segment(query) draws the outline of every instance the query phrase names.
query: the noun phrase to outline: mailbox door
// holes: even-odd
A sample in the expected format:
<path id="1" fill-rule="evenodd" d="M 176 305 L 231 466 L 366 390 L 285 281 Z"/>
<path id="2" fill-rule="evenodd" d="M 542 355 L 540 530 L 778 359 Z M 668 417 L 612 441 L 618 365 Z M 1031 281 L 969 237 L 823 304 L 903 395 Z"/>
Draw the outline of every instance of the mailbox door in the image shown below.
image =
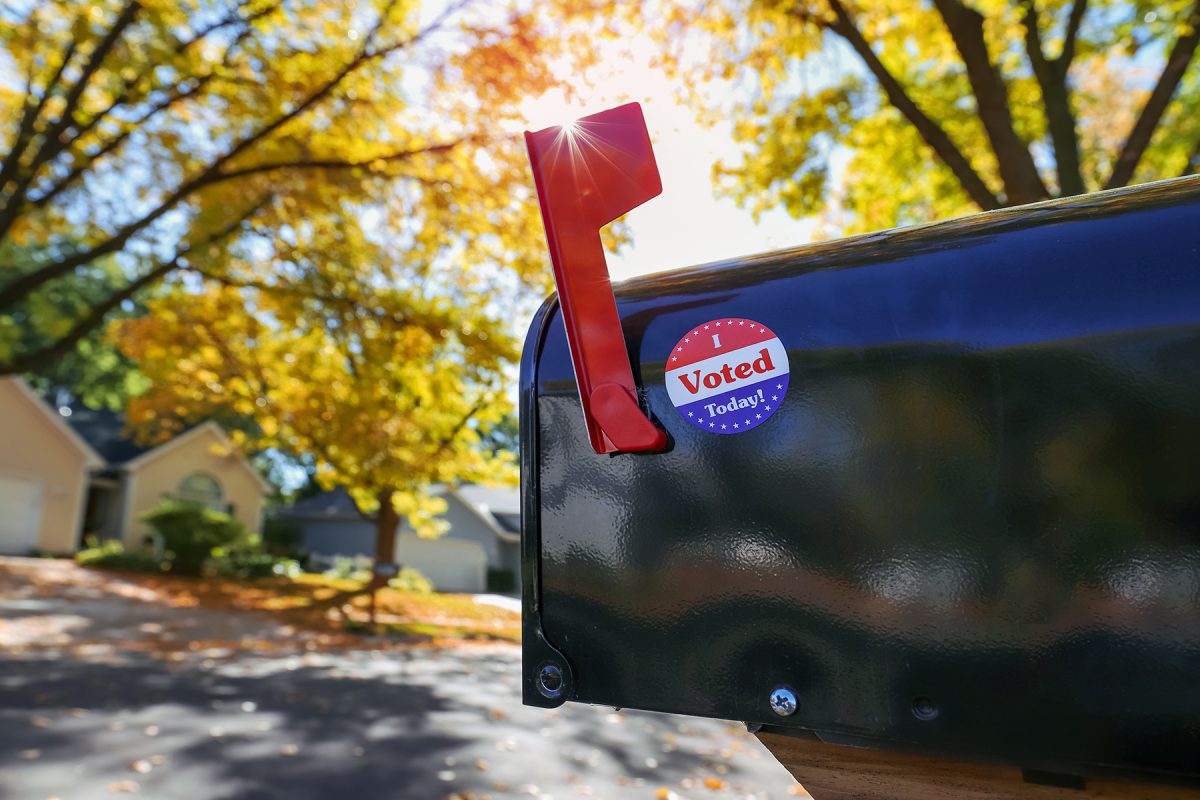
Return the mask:
<path id="1" fill-rule="evenodd" d="M 549 300 L 530 328 L 521 376 L 526 702 L 551 706 L 566 700 L 748 721 L 828 741 L 1001 761 L 1031 768 L 1082 775 L 1114 770 L 1194 779 L 1200 771 L 1200 183 L 1187 180 L 1009 211 L 697 268 L 624 283 L 615 294 L 631 361 L 646 406 L 671 439 L 666 453 L 601 456 L 590 447 L 559 309 Z M 735 434 L 702 430 L 680 414 L 665 382 L 671 355 L 687 332 L 721 321 L 752 321 L 774 333 L 786 352 L 787 382 L 769 419 Z M 799 707 L 791 716 L 776 716 L 767 699 L 778 686 L 793 690 Z M 538 672 L 557 669 L 560 682 L 538 688 Z"/>

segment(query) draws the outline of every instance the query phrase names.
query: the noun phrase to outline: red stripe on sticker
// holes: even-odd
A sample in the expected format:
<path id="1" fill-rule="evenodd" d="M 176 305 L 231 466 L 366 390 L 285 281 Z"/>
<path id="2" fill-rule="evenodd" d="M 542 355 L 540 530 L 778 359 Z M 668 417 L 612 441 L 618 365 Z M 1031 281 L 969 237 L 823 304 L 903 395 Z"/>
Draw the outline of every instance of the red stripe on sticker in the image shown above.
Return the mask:
<path id="1" fill-rule="evenodd" d="M 667 359 L 666 370 L 673 370 L 729 352 L 776 338 L 774 333 L 757 322 L 743 318 L 730 318 L 709 321 L 694 328 L 680 340 L 675 349 Z"/>

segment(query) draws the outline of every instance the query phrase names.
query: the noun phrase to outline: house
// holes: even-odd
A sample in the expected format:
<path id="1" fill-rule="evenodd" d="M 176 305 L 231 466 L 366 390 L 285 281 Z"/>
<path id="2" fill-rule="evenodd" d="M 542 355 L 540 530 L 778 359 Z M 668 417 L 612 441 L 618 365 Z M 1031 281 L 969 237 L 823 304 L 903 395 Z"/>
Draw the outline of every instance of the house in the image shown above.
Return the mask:
<path id="1" fill-rule="evenodd" d="M 488 588 L 488 571 L 507 572 L 516 587 L 520 569 L 520 512 L 519 493 L 514 489 L 501 489 L 472 485 L 438 486 L 433 493 L 443 498 L 448 506 L 441 518 L 449 525 L 447 532 L 435 539 L 418 537 L 406 521 L 397 530 L 396 561 L 402 566 L 415 568 L 428 578 L 439 591 L 482 592 Z M 298 530 L 302 548 L 312 556 L 331 558 L 338 556 L 373 556 L 375 547 L 375 527 L 373 521 L 365 517 L 345 490 L 338 489 L 302 500 L 276 514 L 277 518 L 290 522 Z"/>
<path id="2" fill-rule="evenodd" d="M 259 531 L 264 499 L 273 489 L 247 462 L 217 424 L 208 421 L 154 447 L 141 447 L 125 434 L 121 415 L 82 407 L 54 409 L 34 393 L 19 377 L 0 378 L 0 553 L 21 554 L 36 550 L 63 554 L 77 550 L 86 535 L 122 539 L 129 547 L 142 544 L 151 531 L 140 518 L 166 498 L 188 499 L 231 514 L 251 531 Z"/>

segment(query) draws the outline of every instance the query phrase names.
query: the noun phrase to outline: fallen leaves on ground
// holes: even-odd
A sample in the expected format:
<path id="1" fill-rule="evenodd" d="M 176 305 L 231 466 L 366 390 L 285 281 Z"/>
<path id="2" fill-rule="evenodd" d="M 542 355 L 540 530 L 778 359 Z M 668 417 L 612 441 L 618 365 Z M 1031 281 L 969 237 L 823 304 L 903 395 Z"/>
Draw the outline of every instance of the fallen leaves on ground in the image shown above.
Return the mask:
<path id="1" fill-rule="evenodd" d="M 309 629 L 338 630 L 348 623 L 359 630 L 369 622 L 370 594 L 361 582 L 307 574 L 292 579 L 284 577 L 242 581 L 212 577 L 196 578 L 155 574 L 122 574 L 121 579 L 132 581 L 166 597 L 172 605 L 223 609 L 252 610 L 278 613 L 291 623 Z M 378 591 L 376 611 L 377 624 L 381 631 L 421 639 L 469 639 L 518 641 L 520 633 L 519 614 L 495 606 L 478 603 L 469 595 L 416 593 L 385 588 Z"/>
<path id="2" fill-rule="evenodd" d="M 86 599 L 112 595 L 161 606 L 268 614 L 280 623 L 271 639 L 251 639 L 234 634 L 230 639 L 194 639 L 192 632 L 173 631 L 172 626 L 152 621 L 114 635 L 93 636 L 94 631 L 76 630 L 81 620 L 69 615 L 41 615 L 27 619 L 0 621 L 0 643 L 13 650 L 50 647 L 99 661 L 129 651 L 147 652 L 177 660 L 191 653 L 217 659 L 246 651 L 355 649 L 363 646 L 362 633 L 375 633 L 390 637 L 391 643 L 373 642 L 373 646 L 457 646 L 472 642 L 514 642 L 520 639 L 520 614 L 493 605 L 477 603 L 471 595 L 421 594 L 384 587 L 377 595 L 377 626 L 369 626 L 370 594 L 361 582 L 308 575 L 251 580 L 117 572 L 84 568 L 64 560 L 30 566 L 17 561 L 0 564 L 0 583 L 7 597 L 60 599 L 66 593 Z"/>

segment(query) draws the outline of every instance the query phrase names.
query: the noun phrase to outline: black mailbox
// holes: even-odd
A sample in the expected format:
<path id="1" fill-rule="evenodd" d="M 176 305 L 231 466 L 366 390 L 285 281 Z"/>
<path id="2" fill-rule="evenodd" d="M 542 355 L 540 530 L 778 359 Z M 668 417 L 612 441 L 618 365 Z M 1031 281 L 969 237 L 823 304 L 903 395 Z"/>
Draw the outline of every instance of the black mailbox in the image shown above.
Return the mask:
<path id="1" fill-rule="evenodd" d="M 893 752 L 990 762 L 1024 769 L 1026 780 L 1079 785 L 1103 775 L 1193 785 L 1200 777 L 1200 179 L 1183 179 L 680 270 L 615 286 L 618 332 L 634 378 L 634 407 L 666 437 L 635 452 L 596 453 L 559 301 L 547 300 L 529 328 L 520 376 L 523 514 L 524 700 L 550 708 L 566 700 L 745 721 L 768 731 Z M 534 160 L 545 214 L 550 176 Z"/>

